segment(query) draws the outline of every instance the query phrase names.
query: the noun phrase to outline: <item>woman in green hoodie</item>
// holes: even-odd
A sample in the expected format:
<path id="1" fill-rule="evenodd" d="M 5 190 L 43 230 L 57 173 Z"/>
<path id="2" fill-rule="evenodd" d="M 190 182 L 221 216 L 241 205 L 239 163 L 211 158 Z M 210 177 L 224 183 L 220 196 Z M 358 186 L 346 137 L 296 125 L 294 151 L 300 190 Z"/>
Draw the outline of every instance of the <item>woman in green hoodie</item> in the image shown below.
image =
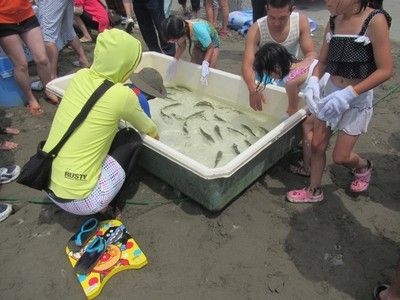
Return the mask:
<path id="1" fill-rule="evenodd" d="M 117 29 L 111 29 L 99 34 L 94 51 L 94 58 L 92 66 L 88 69 L 80 69 L 70 81 L 54 118 L 49 135 L 43 150 L 48 152 L 59 142 L 69 126 L 97 87 L 101 85 L 106 78 L 114 84 L 95 104 L 84 121 L 68 139 L 54 160 L 52 166 L 51 180 L 47 194 L 54 203 L 63 209 L 71 213 L 81 215 L 88 215 L 105 211 L 110 203 L 120 190 L 126 178 L 125 166 L 109 154 L 110 147 L 117 132 L 120 119 L 126 120 L 131 124 L 141 133 L 146 134 L 154 138 L 158 138 L 157 128 L 155 124 L 143 111 L 135 94 L 131 89 L 123 84 L 134 71 L 140 62 L 142 54 L 142 47 L 139 41 L 124 31 Z"/>

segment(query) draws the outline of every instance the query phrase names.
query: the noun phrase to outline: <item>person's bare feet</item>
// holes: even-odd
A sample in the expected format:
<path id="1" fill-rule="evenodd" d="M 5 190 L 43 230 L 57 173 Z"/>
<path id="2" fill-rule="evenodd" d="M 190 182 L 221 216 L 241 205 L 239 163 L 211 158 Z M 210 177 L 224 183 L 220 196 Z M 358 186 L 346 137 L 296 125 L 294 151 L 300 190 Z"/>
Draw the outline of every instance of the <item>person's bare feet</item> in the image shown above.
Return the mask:
<path id="1" fill-rule="evenodd" d="M 60 99 L 55 95 L 51 93 L 46 91 L 45 94 L 45 100 L 46 100 L 52 104 L 57 105 L 60 103 Z"/>
<path id="2" fill-rule="evenodd" d="M 39 104 L 35 105 L 30 104 L 28 105 L 27 106 L 28 110 L 31 115 L 34 116 L 39 116 L 43 114 L 44 112 L 40 105 Z"/>
<path id="3" fill-rule="evenodd" d="M 86 57 L 84 58 L 79 58 L 79 65 L 83 68 L 90 68 L 90 64 Z"/>
<path id="4" fill-rule="evenodd" d="M 10 127 L 6 127 L 4 128 L 0 128 L 0 132 L 1 134 L 18 135 L 20 132 L 20 130 L 16 128 Z"/>
<path id="5" fill-rule="evenodd" d="M 0 150 L 10 151 L 12 150 L 16 150 L 18 148 L 18 144 L 10 141 L 3 141 L 1 142 L 0 143 Z"/>

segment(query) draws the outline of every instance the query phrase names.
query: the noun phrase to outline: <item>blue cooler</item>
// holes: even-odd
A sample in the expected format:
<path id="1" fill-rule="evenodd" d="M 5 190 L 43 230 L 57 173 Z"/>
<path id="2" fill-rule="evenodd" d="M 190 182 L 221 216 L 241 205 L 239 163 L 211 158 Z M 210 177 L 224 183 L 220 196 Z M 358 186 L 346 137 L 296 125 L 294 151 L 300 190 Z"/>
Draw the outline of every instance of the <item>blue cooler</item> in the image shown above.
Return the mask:
<path id="1" fill-rule="evenodd" d="M 13 76 L 14 67 L 11 61 L 8 57 L 0 57 L 0 107 L 7 107 L 25 105 L 26 101 L 25 97 L 22 91 L 17 84 Z"/>

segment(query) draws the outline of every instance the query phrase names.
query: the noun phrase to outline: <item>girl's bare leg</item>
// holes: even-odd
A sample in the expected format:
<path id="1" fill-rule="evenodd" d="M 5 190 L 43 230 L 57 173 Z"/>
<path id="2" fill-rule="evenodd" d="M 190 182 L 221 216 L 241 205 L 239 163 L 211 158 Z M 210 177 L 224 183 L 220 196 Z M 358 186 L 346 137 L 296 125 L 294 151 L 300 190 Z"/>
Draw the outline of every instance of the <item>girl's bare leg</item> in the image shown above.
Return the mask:
<path id="1" fill-rule="evenodd" d="M 14 66 L 14 78 L 21 89 L 26 96 L 29 104 L 29 108 L 32 114 L 38 115 L 42 113 L 40 106 L 36 98 L 33 94 L 30 87 L 30 80 L 28 72 L 28 65 L 25 54 L 23 50 L 21 38 L 17 35 L 9 35 L 11 36 L 0 37 L 0 45 L 6 54 L 12 62 Z"/>
<path id="2" fill-rule="evenodd" d="M 368 166 L 367 160 L 362 158 L 357 154 L 353 150 L 354 146 L 360 136 L 355 136 L 349 135 L 342 131 L 340 131 L 337 138 L 333 152 L 333 160 L 336 164 L 343 165 L 347 167 L 361 171 Z"/>
<path id="3" fill-rule="evenodd" d="M 329 127 L 326 127 L 325 122 L 315 119 L 313 126 L 313 134 L 311 146 L 311 168 L 310 185 L 310 189 L 316 189 L 320 187 L 324 168 L 326 163 L 326 150 L 329 144 L 329 140 L 331 136 L 331 131 Z"/>
<path id="4" fill-rule="evenodd" d="M 24 41 L 31 51 L 33 59 L 36 64 L 38 74 L 44 87 L 51 79 L 50 63 L 47 54 L 43 40 L 43 37 L 41 32 L 40 27 L 36 27 L 25 33 L 20 36 Z M 54 103 L 58 103 L 59 99 L 54 95 L 46 91 L 45 92 L 47 98 Z"/>

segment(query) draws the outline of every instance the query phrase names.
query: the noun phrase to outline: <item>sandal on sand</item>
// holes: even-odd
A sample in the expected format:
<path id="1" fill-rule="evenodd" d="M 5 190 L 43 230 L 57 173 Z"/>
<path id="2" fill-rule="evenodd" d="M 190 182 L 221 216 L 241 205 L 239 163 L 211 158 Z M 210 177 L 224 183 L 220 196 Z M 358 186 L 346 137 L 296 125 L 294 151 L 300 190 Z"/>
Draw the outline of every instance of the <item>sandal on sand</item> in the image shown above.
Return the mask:
<path id="1" fill-rule="evenodd" d="M 362 173 L 358 173 L 354 171 L 353 170 L 354 177 L 353 181 L 352 181 L 350 186 L 350 190 L 355 193 L 359 193 L 363 192 L 367 190 L 369 186 L 372 173 L 372 169 L 373 167 L 372 163 L 368 160 L 367 159 L 368 165 L 368 169 Z"/>
<path id="2" fill-rule="evenodd" d="M 17 149 L 19 145 L 16 143 L 9 141 L 1 141 L 0 144 L 0 150 L 8 151 L 15 150 Z"/>
<path id="3" fill-rule="evenodd" d="M 85 251 L 78 261 L 74 268 L 75 268 L 76 273 L 81 274 L 89 274 L 93 269 L 106 250 L 107 246 L 105 240 L 101 236 L 96 236 L 90 244 L 86 247 Z"/>
<path id="4" fill-rule="evenodd" d="M 307 169 L 304 164 L 304 161 L 300 161 L 295 164 L 289 166 L 289 170 L 291 173 L 307 177 L 310 177 L 311 172 L 310 169 Z"/>
<path id="5" fill-rule="evenodd" d="M 16 128 L 11 127 L 7 127 L 3 128 L 0 127 L 0 134 L 1 134 L 18 135 L 20 132 L 20 130 Z"/>
<path id="6" fill-rule="evenodd" d="M 81 249 L 88 241 L 97 231 L 98 226 L 98 222 L 96 218 L 91 218 L 87 220 L 81 225 L 79 232 L 78 232 L 73 236 L 71 238 L 68 242 L 68 247 L 70 251 L 77 252 L 81 250 Z"/>
<path id="7" fill-rule="evenodd" d="M 373 293 L 373 297 L 375 300 L 379 300 L 381 299 L 380 297 L 380 293 L 385 290 L 389 288 L 389 285 L 387 284 L 379 284 L 374 288 Z"/>
<path id="8" fill-rule="evenodd" d="M 321 190 L 319 194 L 313 193 L 307 188 L 303 188 L 305 189 L 295 190 L 289 191 L 286 195 L 286 197 L 289 202 L 296 203 L 313 203 L 322 201 L 324 198 L 323 192 Z"/>
<path id="9" fill-rule="evenodd" d="M 41 116 L 44 112 L 42 108 L 40 106 L 36 107 L 32 107 L 29 105 L 27 106 L 29 113 L 33 116 Z"/>

